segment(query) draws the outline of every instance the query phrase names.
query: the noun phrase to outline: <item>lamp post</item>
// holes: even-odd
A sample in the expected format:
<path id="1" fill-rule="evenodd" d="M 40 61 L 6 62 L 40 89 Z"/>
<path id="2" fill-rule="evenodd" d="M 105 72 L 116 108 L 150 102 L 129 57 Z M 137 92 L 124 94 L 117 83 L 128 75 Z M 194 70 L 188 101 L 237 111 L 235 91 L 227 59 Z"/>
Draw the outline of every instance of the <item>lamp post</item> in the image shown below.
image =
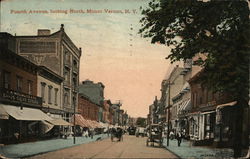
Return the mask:
<path id="1" fill-rule="evenodd" d="M 168 104 L 167 108 L 168 110 L 167 112 L 168 114 L 167 124 L 168 123 L 167 129 L 168 127 L 168 131 L 167 134 L 168 132 L 167 137 L 167 146 L 169 146 L 169 139 L 170 129 L 169 131 L 170 127 L 170 83 L 171 85 L 170 80 L 169 78 L 168 85 Z"/>
<path id="2" fill-rule="evenodd" d="M 76 129 L 75 124 L 75 120 L 76 116 L 75 118 L 76 111 L 75 113 L 76 106 L 75 102 L 76 103 L 74 98 L 73 102 L 74 112 L 74 128 L 73 126 L 74 131 L 73 142 L 74 145 L 75 143 L 75 139 L 76 131 L 75 127 Z"/>

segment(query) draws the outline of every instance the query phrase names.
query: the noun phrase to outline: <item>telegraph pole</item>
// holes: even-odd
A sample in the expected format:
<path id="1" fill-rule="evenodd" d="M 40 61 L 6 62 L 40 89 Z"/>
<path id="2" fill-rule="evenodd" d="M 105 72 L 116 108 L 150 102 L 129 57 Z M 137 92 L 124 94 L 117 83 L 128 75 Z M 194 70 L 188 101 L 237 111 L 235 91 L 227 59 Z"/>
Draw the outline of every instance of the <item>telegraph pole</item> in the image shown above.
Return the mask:
<path id="1" fill-rule="evenodd" d="M 76 109 L 75 111 L 76 107 L 75 100 L 73 104 L 75 105 L 73 105 L 74 107 L 74 133 L 73 140 L 73 144 L 75 144 L 76 140 L 75 142 L 76 129 L 75 125 L 76 125 L 75 121 L 76 115 L 75 117 L 76 113 Z"/>
<path id="2" fill-rule="evenodd" d="M 170 80 L 169 78 L 168 85 L 168 106 L 167 107 L 168 111 L 167 109 L 168 116 L 168 120 L 167 121 L 168 125 L 167 128 L 168 126 L 167 139 L 167 146 L 169 146 L 169 142 L 170 128 Z"/>

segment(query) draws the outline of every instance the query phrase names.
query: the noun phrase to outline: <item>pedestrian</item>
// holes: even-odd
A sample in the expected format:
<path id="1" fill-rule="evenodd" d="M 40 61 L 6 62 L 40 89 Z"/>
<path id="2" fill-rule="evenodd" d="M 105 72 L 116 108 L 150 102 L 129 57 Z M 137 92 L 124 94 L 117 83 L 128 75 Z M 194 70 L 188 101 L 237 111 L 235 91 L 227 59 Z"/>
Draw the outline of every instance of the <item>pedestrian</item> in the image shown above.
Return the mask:
<path id="1" fill-rule="evenodd" d="M 174 132 L 171 130 L 169 135 L 171 140 L 175 139 L 174 138 Z"/>
<path id="2" fill-rule="evenodd" d="M 182 140 L 182 136 L 181 132 L 177 132 L 176 136 L 178 147 L 180 146 Z"/>

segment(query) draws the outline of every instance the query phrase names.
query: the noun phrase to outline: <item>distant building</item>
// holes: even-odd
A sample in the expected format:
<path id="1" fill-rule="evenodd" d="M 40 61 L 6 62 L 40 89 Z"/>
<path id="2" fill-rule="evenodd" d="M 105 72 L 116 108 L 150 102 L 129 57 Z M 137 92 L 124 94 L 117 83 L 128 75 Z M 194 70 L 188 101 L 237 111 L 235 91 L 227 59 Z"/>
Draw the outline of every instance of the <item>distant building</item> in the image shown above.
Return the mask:
<path id="1" fill-rule="evenodd" d="M 113 115 L 112 114 L 110 111 L 112 104 L 110 100 L 104 100 L 104 105 L 103 109 L 104 107 L 103 112 L 103 122 L 107 123 L 111 123 L 113 121 L 109 120 L 113 117 L 109 117 Z"/>
<path id="2" fill-rule="evenodd" d="M 101 82 L 95 83 L 94 82 L 89 80 L 84 80 L 79 86 L 79 93 L 89 98 L 91 101 L 99 106 L 98 113 L 98 121 L 103 121 L 103 114 L 104 96 L 104 89 L 105 87 Z"/>
<path id="3" fill-rule="evenodd" d="M 92 101 L 91 101 L 89 97 L 87 97 L 84 95 L 80 93 L 79 96 L 78 102 L 79 101 L 78 111 L 82 116 L 83 117 L 88 120 L 91 120 L 98 121 L 98 114 L 99 108 L 100 106 L 95 103 Z"/>

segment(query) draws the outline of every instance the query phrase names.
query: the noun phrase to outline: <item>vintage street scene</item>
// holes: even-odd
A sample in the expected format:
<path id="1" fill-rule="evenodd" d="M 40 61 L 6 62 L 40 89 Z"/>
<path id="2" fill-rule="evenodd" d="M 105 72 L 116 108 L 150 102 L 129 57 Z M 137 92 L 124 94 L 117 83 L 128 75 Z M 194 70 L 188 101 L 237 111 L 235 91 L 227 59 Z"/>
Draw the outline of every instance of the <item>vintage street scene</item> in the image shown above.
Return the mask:
<path id="1" fill-rule="evenodd" d="M 249 81 L 250 63 L 250 18 L 249 13 L 250 2 L 246 0 L 92 0 L 22 0 L 0 0 L 0 158 L 7 159 L 17 158 L 32 159 L 47 159 L 136 158 L 185 159 L 203 158 L 207 159 L 224 158 L 250 158 L 250 106 Z"/>

